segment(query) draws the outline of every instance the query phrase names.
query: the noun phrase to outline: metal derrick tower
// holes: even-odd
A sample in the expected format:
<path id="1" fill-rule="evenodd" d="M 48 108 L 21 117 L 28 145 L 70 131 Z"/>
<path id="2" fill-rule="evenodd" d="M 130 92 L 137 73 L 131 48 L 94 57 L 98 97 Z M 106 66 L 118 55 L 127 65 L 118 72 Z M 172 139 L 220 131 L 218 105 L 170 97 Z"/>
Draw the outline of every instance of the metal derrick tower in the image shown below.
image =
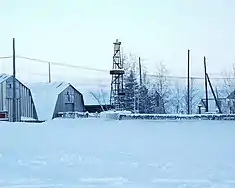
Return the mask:
<path id="1" fill-rule="evenodd" d="M 110 73 L 112 77 L 111 84 L 110 103 L 116 110 L 123 110 L 123 100 L 124 96 L 123 83 L 123 76 L 125 71 L 124 71 L 120 48 L 121 44 L 117 38 L 116 42 L 113 43 L 114 45 L 113 65 L 113 67 L 111 71 L 110 69 Z"/>

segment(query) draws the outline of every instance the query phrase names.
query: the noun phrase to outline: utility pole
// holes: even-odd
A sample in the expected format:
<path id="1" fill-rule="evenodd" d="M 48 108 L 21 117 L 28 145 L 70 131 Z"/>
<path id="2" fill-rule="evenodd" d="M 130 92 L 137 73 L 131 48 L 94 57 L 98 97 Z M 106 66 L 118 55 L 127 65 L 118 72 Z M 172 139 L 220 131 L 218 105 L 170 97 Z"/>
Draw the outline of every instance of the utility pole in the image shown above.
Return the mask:
<path id="1" fill-rule="evenodd" d="M 48 74 L 49 78 L 49 83 L 51 83 L 51 65 L 49 61 L 48 66 L 48 72 L 49 70 Z"/>
<path id="2" fill-rule="evenodd" d="M 187 98 L 187 113 L 190 114 L 190 50 L 188 50 L 188 70 L 187 85 L 187 95 L 188 93 Z"/>
<path id="3" fill-rule="evenodd" d="M 139 71 L 140 83 L 140 87 L 138 91 L 138 114 L 140 111 L 140 93 L 141 95 L 140 91 L 141 93 L 142 81 L 142 70 L 141 63 L 141 59 L 139 56 Z"/>
<path id="4" fill-rule="evenodd" d="M 139 56 L 139 70 L 140 82 L 140 86 L 142 86 L 142 71 L 141 62 L 141 58 Z"/>
<path id="5" fill-rule="evenodd" d="M 209 85 L 211 89 L 211 91 L 213 95 L 214 99 L 216 103 L 216 105 L 218 108 L 220 114 L 222 114 L 222 111 L 218 100 L 214 91 L 210 80 L 208 74 L 206 74 L 206 76 L 208 80 Z"/>
<path id="6" fill-rule="evenodd" d="M 12 100 L 13 105 L 12 112 L 12 121 L 15 122 L 16 122 L 16 85 L 15 81 L 16 77 L 16 73 L 15 58 L 15 38 L 13 38 L 13 94 L 12 98 L 13 102 Z"/>
<path id="7" fill-rule="evenodd" d="M 190 98 L 190 112 L 192 115 L 193 111 L 193 88 L 194 82 L 194 78 L 191 77 L 190 82 L 190 95 L 191 93 Z"/>
<path id="8" fill-rule="evenodd" d="M 206 98 L 205 109 L 206 107 L 205 112 L 208 112 L 208 93 L 207 78 L 207 73 L 206 62 L 206 58 L 204 55 L 204 64 L 205 78 L 205 88 Z"/>

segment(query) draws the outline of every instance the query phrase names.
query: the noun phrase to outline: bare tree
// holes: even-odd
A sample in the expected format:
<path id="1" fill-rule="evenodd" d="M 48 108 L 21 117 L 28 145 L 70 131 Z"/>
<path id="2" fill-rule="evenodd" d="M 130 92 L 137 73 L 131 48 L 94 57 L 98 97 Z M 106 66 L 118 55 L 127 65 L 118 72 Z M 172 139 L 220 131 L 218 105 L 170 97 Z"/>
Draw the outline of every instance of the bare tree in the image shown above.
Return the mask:
<path id="1" fill-rule="evenodd" d="M 235 90 L 235 64 L 233 64 L 233 66 L 232 71 L 226 72 L 221 73 L 223 74 L 224 78 L 223 82 L 225 95 L 227 95 L 227 96 L 232 92 Z"/>
<path id="2" fill-rule="evenodd" d="M 107 110 L 107 109 L 106 94 L 102 88 L 96 92 L 90 92 L 92 96 L 96 99 L 102 110 L 103 111 Z"/>
<path id="3" fill-rule="evenodd" d="M 169 73 L 165 65 L 161 62 L 157 68 L 156 79 L 154 85 L 154 89 L 158 92 L 163 108 L 165 113 L 172 111 L 171 110 L 169 106 L 168 106 L 170 101 L 170 97 L 171 91 L 169 85 L 170 87 L 170 80 L 169 82 L 168 77 Z"/>
<path id="4" fill-rule="evenodd" d="M 178 81 L 177 81 L 174 86 L 174 88 L 172 92 L 172 93 L 171 97 L 172 96 L 170 100 L 173 108 L 172 110 L 173 112 L 178 114 L 182 112 L 183 106 L 184 92 Z"/>
<path id="5" fill-rule="evenodd" d="M 198 90 L 195 86 L 195 79 L 191 78 L 190 89 L 189 98 L 190 102 L 189 107 L 190 105 L 190 113 L 196 113 L 199 103 L 202 97 L 203 96 L 200 96 L 199 88 Z M 183 105 L 184 105 L 185 112 L 186 114 L 188 103 L 188 98 L 187 87 L 184 92 L 183 101 L 184 101 Z"/>

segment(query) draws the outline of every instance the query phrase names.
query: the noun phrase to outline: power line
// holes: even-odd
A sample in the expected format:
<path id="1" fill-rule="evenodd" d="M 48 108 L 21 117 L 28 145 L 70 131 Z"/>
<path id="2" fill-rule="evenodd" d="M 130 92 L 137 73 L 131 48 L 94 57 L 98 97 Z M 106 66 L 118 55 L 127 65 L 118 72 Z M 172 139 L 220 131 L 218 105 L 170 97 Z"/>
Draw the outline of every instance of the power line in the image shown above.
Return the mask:
<path id="1" fill-rule="evenodd" d="M 46 60 L 44 60 L 28 57 L 17 55 L 16 58 L 24 59 L 28 60 L 42 63 L 46 64 L 50 63 L 52 65 L 67 67 L 71 68 L 82 69 L 91 71 L 104 72 L 106 73 L 110 71 L 109 70 L 93 68 L 85 66 L 83 66 L 67 64 L 59 62 L 54 62 Z M 164 77 L 171 79 L 187 79 L 187 77 L 185 76 L 178 76 L 162 75 Z M 206 78 L 202 77 L 190 77 L 190 79 L 199 80 L 203 80 Z M 218 80 L 223 80 L 226 78 L 220 77 L 211 77 L 211 79 Z M 147 76 L 154 77 L 160 77 L 162 76 L 150 74 L 147 74 Z M 3 57 L 0 57 L 0 59 L 8 59 L 13 57 L 11 56 L 7 56 Z M 210 73 L 213 75 L 217 74 L 218 75 L 217 73 Z M 228 79 L 235 80 L 235 78 L 230 78 Z"/>
<path id="2" fill-rule="evenodd" d="M 162 77 L 163 77 L 175 79 L 187 79 L 187 77 L 185 76 L 168 76 L 162 75 L 162 76 L 150 74 L 147 74 L 147 76 L 154 77 L 159 77 L 157 78 Z M 206 78 L 200 77 L 190 77 L 190 79 L 197 80 L 203 80 Z M 226 78 L 220 77 L 214 77 L 209 79 L 219 79 L 217 80 L 221 79 L 223 80 Z M 231 79 L 235 79 L 235 78 L 229 78 Z"/>
<path id="3" fill-rule="evenodd" d="M 8 59 L 14 57 L 12 56 L 7 56 L 3 57 L 0 57 L 0 59 Z"/>
<path id="4" fill-rule="evenodd" d="M 55 65 L 60 66 L 74 68 L 88 70 L 102 72 L 106 72 L 109 70 L 105 70 L 93 68 L 85 66 L 81 66 L 68 64 L 56 62 L 47 61 L 39 59 L 32 58 L 28 57 L 20 56 L 15 56 L 18 58 L 25 59 L 38 62 L 46 64 L 50 63 L 51 65 Z"/>

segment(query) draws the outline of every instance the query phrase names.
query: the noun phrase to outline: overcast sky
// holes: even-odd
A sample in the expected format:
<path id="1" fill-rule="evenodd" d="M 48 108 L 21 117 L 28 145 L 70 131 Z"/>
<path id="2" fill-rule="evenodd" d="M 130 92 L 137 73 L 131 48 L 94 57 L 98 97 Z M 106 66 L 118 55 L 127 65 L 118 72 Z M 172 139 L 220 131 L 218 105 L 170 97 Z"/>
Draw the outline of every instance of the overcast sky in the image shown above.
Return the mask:
<path id="1" fill-rule="evenodd" d="M 235 1 L 230 0 L 136 0 L 35 0 L 0 0 L 0 56 L 12 55 L 12 37 L 16 37 L 16 53 L 20 55 L 52 61 L 103 69 L 110 69 L 112 65 L 113 42 L 119 38 L 126 53 L 131 52 L 144 59 L 143 63 L 148 67 L 150 71 L 153 71 L 157 63 L 162 62 L 167 65 L 169 70 L 172 75 L 186 75 L 187 53 L 187 49 L 191 49 L 192 54 L 192 75 L 197 76 L 203 75 L 203 55 L 207 56 L 208 60 L 208 68 L 211 73 L 219 73 L 224 70 L 229 70 L 235 62 L 235 28 L 234 24 L 235 16 Z M 82 80 L 84 82 L 89 80 L 84 77 L 99 78 L 103 80 L 110 77 L 109 74 L 73 69 L 58 68 L 52 67 L 54 78 L 59 79 L 65 79 L 66 74 L 69 74 L 68 79 Z M 17 70 L 19 75 L 24 76 L 24 79 L 31 78 L 32 74 L 38 75 L 37 79 L 41 79 L 46 81 L 47 66 L 24 61 L 18 60 Z M 6 72 L 10 70 L 10 60 L 0 60 L 0 70 Z M 34 67 L 27 70 L 30 65 Z"/>

